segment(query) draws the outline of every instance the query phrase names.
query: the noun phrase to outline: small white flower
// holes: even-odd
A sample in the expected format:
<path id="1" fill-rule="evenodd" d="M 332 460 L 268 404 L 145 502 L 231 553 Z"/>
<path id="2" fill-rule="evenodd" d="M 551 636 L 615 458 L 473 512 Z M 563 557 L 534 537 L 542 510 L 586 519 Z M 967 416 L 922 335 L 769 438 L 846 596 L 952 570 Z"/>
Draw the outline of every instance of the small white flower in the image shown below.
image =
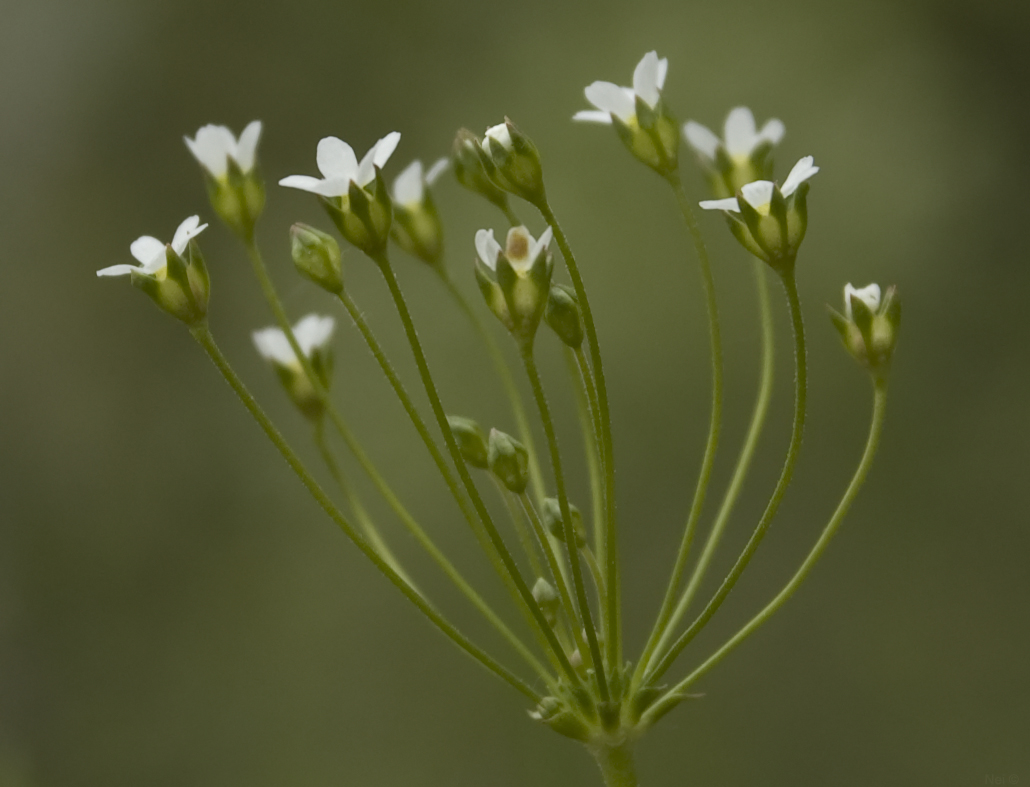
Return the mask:
<path id="1" fill-rule="evenodd" d="M 761 180 L 744 185 L 741 190 L 744 199 L 757 211 L 764 216 L 768 214 L 775 187 L 774 182 Z M 795 192 L 800 185 L 818 172 L 820 167 L 814 165 L 812 156 L 805 156 L 797 162 L 780 188 L 780 192 L 784 197 L 788 197 Z M 716 200 L 706 200 L 699 203 L 700 207 L 707 210 L 721 210 L 739 213 L 740 209 L 736 197 Z"/>
<path id="2" fill-rule="evenodd" d="M 510 152 L 513 148 L 513 143 L 511 137 L 510 132 L 506 123 L 502 123 L 488 128 L 485 133 L 485 137 L 494 140 L 506 150 Z"/>
<path id="3" fill-rule="evenodd" d="M 635 98 L 640 97 L 652 110 L 658 103 L 667 73 L 668 63 L 667 58 L 659 59 L 655 50 L 646 54 L 636 66 L 633 78 L 633 87 L 621 87 L 609 82 L 597 81 L 585 88 L 585 97 L 597 109 L 578 111 L 572 119 L 582 121 L 611 124 L 613 115 L 617 116 L 621 121 L 628 124 L 635 120 L 636 114 Z"/>
<path id="4" fill-rule="evenodd" d="M 97 276 L 114 276 L 127 275 L 134 271 L 155 276 L 158 280 L 165 278 L 167 265 L 166 244 L 151 236 L 141 236 L 130 245 L 130 253 L 141 265 L 123 264 L 111 266 L 97 271 Z M 183 254 L 190 240 L 201 233 L 208 225 L 201 225 L 199 216 L 194 215 L 183 221 L 176 230 L 171 245 L 176 254 Z"/>
<path id="5" fill-rule="evenodd" d="M 720 140 L 710 129 L 694 121 L 688 121 L 684 127 L 685 138 L 693 149 L 714 163 L 719 147 L 723 147 L 733 162 L 740 163 L 749 159 L 753 151 L 760 145 L 764 143 L 778 144 L 785 134 L 784 124 L 778 119 L 767 120 L 761 130 L 757 130 L 753 114 L 747 107 L 736 107 L 728 114 L 724 126 L 724 139 Z"/>
<path id="6" fill-rule="evenodd" d="M 851 298 L 855 296 L 869 307 L 870 311 L 876 312 L 880 305 L 881 299 L 881 291 L 880 286 L 874 283 L 862 288 L 855 288 L 849 283 L 844 286 L 844 297 L 845 315 L 849 321 L 853 321 L 853 312 Z"/>
<path id="7" fill-rule="evenodd" d="M 528 272 L 542 252 L 546 250 L 552 238 L 553 232 L 549 225 L 536 241 L 524 226 L 516 226 L 509 229 L 506 240 L 506 247 L 503 252 L 514 271 L 520 275 Z M 480 229 L 475 236 L 475 245 L 480 258 L 487 267 L 496 271 L 498 257 L 502 252 L 502 248 L 495 239 L 492 229 Z"/>
<path id="8" fill-rule="evenodd" d="M 308 314 L 293 326 L 293 333 L 304 356 L 310 358 L 315 351 L 323 349 L 328 346 L 335 328 L 335 321 L 333 317 Z M 259 353 L 274 364 L 298 371 L 302 368 L 284 332 L 276 327 L 269 327 L 252 333 L 252 338 Z"/>
<path id="9" fill-rule="evenodd" d="M 415 160 L 396 177 L 393 183 L 393 200 L 395 204 L 406 207 L 417 207 L 424 201 L 425 187 L 433 185 L 440 176 L 450 166 L 450 160 L 445 157 L 435 162 L 427 172 L 423 173 L 423 166 L 420 160 Z"/>
<path id="10" fill-rule="evenodd" d="M 249 173 L 254 167 L 256 156 L 256 150 L 262 129 L 262 123 L 256 120 L 247 125 L 238 140 L 228 127 L 217 125 L 205 125 L 197 131 L 194 140 L 184 136 L 186 144 L 193 155 L 212 177 L 219 179 L 226 175 L 228 168 L 228 159 L 233 159 L 238 165 L 243 174 Z"/>
<path id="11" fill-rule="evenodd" d="M 359 163 L 351 146 L 336 137 L 324 137 L 318 144 L 316 158 L 318 168 L 323 175 L 323 179 L 302 175 L 287 176 L 279 181 L 280 186 L 299 189 L 327 197 L 338 197 L 347 195 L 351 181 L 363 188 L 375 179 L 375 167 L 383 168 L 395 149 L 400 139 L 399 132 L 392 132 L 376 142 Z"/>

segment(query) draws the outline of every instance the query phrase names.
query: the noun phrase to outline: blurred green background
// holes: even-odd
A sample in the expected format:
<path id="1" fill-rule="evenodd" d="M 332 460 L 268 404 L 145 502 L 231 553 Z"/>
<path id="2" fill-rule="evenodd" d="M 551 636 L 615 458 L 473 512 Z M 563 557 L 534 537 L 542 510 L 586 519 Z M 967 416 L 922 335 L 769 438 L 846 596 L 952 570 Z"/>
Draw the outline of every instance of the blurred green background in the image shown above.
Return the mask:
<path id="1" fill-rule="evenodd" d="M 319 513 L 186 333 L 122 280 L 96 280 L 95 269 L 129 260 L 128 243 L 142 233 L 166 238 L 192 212 L 212 221 L 199 171 L 180 140 L 205 123 L 266 122 L 260 153 L 267 180 L 313 171 L 316 140 L 335 133 L 362 150 L 390 129 L 404 133 L 388 177 L 413 158 L 444 155 L 458 126 L 480 130 L 510 114 L 542 149 L 553 202 L 580 256 L 599 325 L 614 409 L 629 652 L 637 652 L 655 614 L 696 474 L 708 415 L 707 338 L 696 265 L 673 203 L 660 181 L 630 158 L 609 129 L 572 125 L 585 85 L 597 78 L 627 83 L 637 59 L 652 47 L 671 61 L 666 96 L 676 114 L 716 127 L 738 103 L 787 123 L 777 174 L 808 153 L 820 164 L 798 273 L 811 337 L 811 419 L 795 485 L 749 573 L 675 674 L 700 661 L 784 582 L 820 530 L 858 458 L 870 408 L 865 374 L 843 353 L 822 304 L 838 302 L 843 283 L 898 283 L 906 306 L 885 440 L 871 479 L 822 565 L 785 610 L 699 685 L 706 698 L 676 710 L 638 748 L 645 785 L 962 785 L 1030 783 L 1030 537 L 1027 217 L 1030 213 L 1030 7 L 1020 0 L 823 3 L 813 0 L 470 3 L 464 0 L 418 3 L 39 0 L 0 3 L 0 218 L 3 242 L 0 305 L 0 785 L 598 785 L 593 763 L 579 747 L 528 721 L 522 699 L 467 661 L 399 597 Z M 471 575 L 499 596 L 414 435 L 349 323 L 339 315 L 337 399 L 408 504 Z M 485 356 L 428 271 L 400 255 L 396 261 L 449 409 L 514 430 Z M 289 436 L 314 460 L 305 427 L 250 346 L 249 331 L 270 322 L 240 248 L 217 222 L 200 238 L 214 277 L 213 326 L 225 349 Z M 725 483 L 751 405 L 757 374 L 757 326 L 748 260 L 716 217 L 705 216 L 725 322 L 729 418 L 715 481 Z M 782 299 L 777 298 L 779 369 L 771 425 L 718 568 L 729 566 L 772 486 L 787 442 L 792 371 Z M 272 187 L 260 235 L 290 312 L 335 311 L 326 297 L 292 273 L 286 230 L 294 219 L 327 225 L 312 197 Z M 448 178 L 437 193 L 449 229 L 450 267 L 471 297 L 472 233 L 504 221 Z M 365 259 L 347 253 L 349 286 L 412 386 L 414 370 L 380 280 Z M 586 502 L 574 417 L 556 344 L 547 337 L 542 360 L 580 500 Z M 391 521 L 396 550 L 461 625 L 501 652 Z"/>

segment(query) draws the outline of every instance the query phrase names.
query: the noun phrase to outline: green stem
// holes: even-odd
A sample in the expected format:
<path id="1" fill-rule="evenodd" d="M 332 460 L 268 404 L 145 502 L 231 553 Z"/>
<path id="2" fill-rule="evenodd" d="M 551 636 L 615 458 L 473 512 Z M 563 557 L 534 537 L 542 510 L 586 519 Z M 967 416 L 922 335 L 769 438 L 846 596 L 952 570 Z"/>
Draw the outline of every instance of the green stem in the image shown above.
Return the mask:
<path id="1" fill-rule="evenodd" d="M 671 666 L 675 659 L 711 618 L 728 595 L 752 558 L 775 516 L 792 477 L 801 446 L 806 412 L 807 384 L 807 362 L 803 319 L 793 269 L 781 276 L 789 304 L 795 343 L 796 369 L 795 400 L 792 435 L 783 469 L 765 510 L 743 551 L 712 599 L 701 613 L 650 671 L 644 679 L 653 684 Z"/>
<path id="2" fill-rule="evenodd" d="M 617 745 L 598 744 L 589 747 L 600 768 L 606 787 L 637 787 L 638 783 L 635 768 L 632 746 L 628 741 Z"/>
<path id="3" fill-rule="evenodd" d="M 401 320 L 421 378 L 440 430 L 467 492 L 494 549 L 499 556 L 508 575 L 514 583 L 538 630 L 546 640 L 560 667 L 574 684 L 579 684 L 579 677 L 545 618 L 498 531 L 462 457 L 459 447 L 447 421 L 447 417 L 431 374 L 419 338 L 402 292 L 387 256 L 383 254 L 375 260 L 386 282 Z"/>
<path id="4" fill-rule="evenodd" d="M 589 605 L 576 543 L 575 530 L 567 493 L 559 446 L 540 377 L 534 359 L 532 341 L 528 341 L 521 347 L 523 360 L 537 404 L 549 449 L 556 484 L 558 500 L 563 522 L 564 532 L 580 619 L 585 627 L 591 660 L 594 667 L 601 702 L 607 702 L 610 698 L 605 671 L 604 661 L 601 655 Z"/>
<path id="5" fill-rule="evenodd" d="M 761 369 L 757 396 L 748 430 L 730 482 L 703 550 L 663 634 L 654 651 L 660 653 L 666 650 L 679 624 L 694 598 L 710 564 L 740 493 L 747 475 L 764 426 L 771 398 L 774 370 L 774 331 L 767 279 L 766 263 L 754 258 L 753 263 L 759 306 L 761 330 Z"/>
<path id="6" fill-rule="evenodd" d="M 534 702 L 539 702 L 541 695 L 475 645 L 400 577 L 346 519 L 314 479 L 242 382 L 218 347 L 207 325 L 203 324 L 190 329 L 191 334 L 202 347 L 249 412 L 323 510 L 389 581 L 416 606 L 421 612 L 458 646 L 487 669 Z"/>
<path id="7" fill-rule="evenodd" d="M 534 538 L 524 519 L 525 515 L 516 502 L 516 495 L 509 490 L 491 472 L 490 476 L 494 481 L 499 493 L 503 500 L 510 516 L 518 539 L 529 562 L 532 573 L 538 577 L 544 577 L 544 568 L 534 542 Z"/>
<path id="8" fill-rule="evenodd" d="M 553 232 L 571 278 L 582 313 L 596 387 L 601 430 L 600 437 L 602 464 L 605 480 L 605 514 L 606 518 L 605 541 L 607 600 L 604 611 L 607 618 L 606 632 L 610 633 L 606 645 L 610 664 L 619 665 L 622 661 L 622 649 L 620 611 L 621 583 L 615 503 L 615 488 L 612 434 L 608 395 L 597 333 L 583 279 L 567 238 L 546 198 L 542 198 L 536 206 Z"/>
<path id="9" fill-rule="evenodd" d="M 570 373 L 575 381 L 573 385 L 579 420 L 584 439 L 584 449 L 590 482 L 592 507 L 594 538 L 594 549 L 600 566 L 606 566 L 605 550 L 604 491 L 600 456 L 599 452 L 600 424 L 597 409 L 597 396 L 584 353 L 581 347 L 574 351 L 570 348 L 566 348 L 566 356 Z"/>
<path id="10" fill-rule="evenodd" d="M 721 430 L 723 389 L 722 346 L 714 279 L 708 254 L 697 222 L 678 176 L 677 171 L 667 177 L 673 189 L 695 247 L 704 290 L 709 325 L 712 401 L 708 436 L 694 495 L 673 569 L 659 613 L 634 675 L 634 683 L 639 679 L 664 634 L 668 631 L 676 600 L 704 503 L 713 467 Z"/>
<path id="11" fill-rule="evenodd" d="M 794 575 L 782 590 L 753 618 L 700 666 L 672 689 L 645 714 L 641 722 L 642 726 L 648 726 L 652 718 L 658 718 L 667 708 L 668 704 L 677 702 L 687 688 L 714 667 L 732 650 L 757 629 L 782 607 L 809 575 L 836 533 L 865 480 L 877 450 L 884 423 L 887 394 L 887 386 L 885 380 L 874 381 L 874 400 L 870 430 L 862 457 L 844 495 L 816 543 Z"/>
<path id="12" fill-rule="evenodd" d="M 500 347 L 461 292 L 447 274 L 443 274 L 442 278 L 447 289 L 486 346 L 492 362 L 511 405 L 521 439 L 528 453 L 530 481 L 537 500 L 542 500 L 546 495 L 545 487 L 532 433 L 532 429 L 523 404 L 522 399 Z"/>

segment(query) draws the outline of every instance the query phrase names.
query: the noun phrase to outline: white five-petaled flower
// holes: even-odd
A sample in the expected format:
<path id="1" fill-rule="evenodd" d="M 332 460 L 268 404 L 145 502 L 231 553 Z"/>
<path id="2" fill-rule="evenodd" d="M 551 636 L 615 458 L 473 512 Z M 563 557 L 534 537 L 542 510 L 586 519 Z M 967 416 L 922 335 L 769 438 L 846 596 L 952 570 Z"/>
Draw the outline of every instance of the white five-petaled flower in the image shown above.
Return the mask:
<path id="1" fill-rule="evenodd" d="M 212 124 L 201 127 L 197 132 L 194 139 L 184 137 L 186 144 L 193 155 L 212 177 L 219 179 L 226 176 L 228 169 L 228 160 L 233 159 L 245 175 L 253 169 L 256 158 L 256 150 L 262 129 L 261 121 L 256 120 L 249 123 L 237 139 L 228 127 Z"/>
<path id="2" fill-rule="evenodd" d="M 549 225 L 536 241 L 524 226 L 516 226 L 509 229 L 506 240 L 506 248 L 502 249 L 494 237 L 493 230 L 481 229 L 476 232 L 475 244 L 479 257 L 488 268 L 495 271 L 499 255 L 503 252 L 514 271 L 521 275 L 528 272 L 541 253 L 547 249 L 554 233 Z"/>
<path id="3" fill-rule="evenodd" d="M 167 268 L 166 244 L 151 236 L 141 236 L 131 244 L 130 249 L 132 255 L 141 265 L 121 264 L 111 266 L 97 271 L 97 276 L 114 276 L 127 275 L 134 271 L 140 273 L 152 275 L 159 279 L 164 278 Z M 199 216 L 194 215 L 183 221 L 176 230 L 171 245 L 176 254 L 182 255 L 190 240 L 202 232 L 208 225 L 201 225 Z"/>
<path id="4" fill-rule="evenodd" d="M 876 283 L 870 284 L 863 288 L 855 288 L 849 283 L 844 286 L 844 299 L 845 315 L 849 321 L 853 321 L 852 296 L 856 297 L 864 303 L 872 312 L 876 312 L 880 305 L 881 299 L 881 289 Z"/>
<path id="5" fill-rule="evenodd" d="M 322 179 L 304 175 L 287 176 L 279 181 L 280 186 L 295 188 L 327 197 L 338 197 L 347 195 L 351 181 L 360 187 L 365 187 L 375 179 L 375 167 L 384 167 L 400 141 L 400 133 L 392 132 L 376 142 L 359 163 L 351 146 L 337 137 L 324 137 L 318 144 L 316 158 L 318 168 L 323 175 Z"/>
<path id="6" fill-rule="evenodd" d="M 741 192 L 747 203 L 762 215 L 768 214 L 774 191 L 775 185 L 772 181 L 758 180 L 743 186 Z M 780 188 L 780 193 L 787 198 L 796 191 L 801 184 L 819 172 L 819 167 L 814 165 L 812 156 L 805 156 L 797 162 Z M 741 212 L 736 197 L 724 199 L 700 201 L 700 206 L 707 210 L 720 210 L 734 212 Z"/>
<path id="7" fill-rule="evenodd" d="M 398 175 L 393 182 L 393 200 L 395 204 L 406 207 L 415 207 L 421 205 L 424 200 L 425 186 L 432 186 L 440 176 L 450 166 L 450 160 L 446 157 L 438 160 L 425 173 L 421 160 L 415 160 Z"/>
<path id="8" fill-rule="evenodd" d="M 576 113 L 572 119 L 576 120 L 610 124 L 614 115 L 627 124 L 634 120 L 636 115 L 636 98 L 638 97 L 653 109 L 657 105 L 666 77 L 668 65 L 667 57 L 659 59 L 655 51 L 650 51 L 642 58 L 635 68 L 632 87 L 621 87 L 609 82 L 597 81 L 585 88 L 585 95 L 588 101 L 595 106 L 596 110 L 583 110 Z"/>
<path id="9" fill-rule="evenodd" d="M 252 338 L 259 353 L 274 364 L 297 371 L 301 371 L 301 366 L 284 332 L 279 327 L 270 327 L 253 332 Z M 329 344 L 335 327 L 335 321 L 333 317 L 308 314 L 293 326 L 293 333 L 304 356 L 310 358 L 315 351 L 323 349 Z"/>
<path id="10" fill-rule="evenodd" d="M 685 138 L 692 148 L 707 159 L 714 162 L 719 148 L 723 147 L 733 162 L 740 163 L 749 159 L 753 151 L 763 143 L 778 144 L 785 134 L 784 124 L 779 119 L 770 119 L 758 130 L 751 110 L 746 107 L 738 107 L 730 111 L 724 125 L 724 139 L 720 139 L 705 126 L 694 121 L 688 121 L 684 127 Z"/>

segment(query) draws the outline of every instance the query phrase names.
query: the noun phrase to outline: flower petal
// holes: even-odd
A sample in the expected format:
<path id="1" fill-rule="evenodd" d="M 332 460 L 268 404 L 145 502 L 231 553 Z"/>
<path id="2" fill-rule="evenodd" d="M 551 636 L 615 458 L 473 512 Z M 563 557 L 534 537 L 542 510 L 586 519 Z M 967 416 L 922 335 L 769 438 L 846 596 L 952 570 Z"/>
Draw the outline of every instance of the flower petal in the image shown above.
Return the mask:
<path id="1" fill-rule="evenodd" d="M 191 152 L 198 161 L 213 177 L 218 178 L 224 176 L 227 170 L 227 157 L 236 152 L 236 139 L 230 130 L 224 126 L 210 124 L 204 126 L 198 130 L 193 141 L 187 137 L 183 138 Z"/>
<path id="2" fill-rule="evenodd" d="M 505 150 L 511 150 L 513 145 L 510 133 L 506 123 L 501 123 L 487 129 L 484 137 L 492 139 L 499 143 Z"/>
<path id="3" fill-rule="evenodd" d="M 294 366 L 298 363 L 297 358 L 285 334 L 280 328 L 270 327 L 252 333 L 252 339 L 260 355 L 271 362 L 286 366 Z"/>
<path id="4" fill-rule="evenodd" d="M 881 300 L 881 289 L 876 283 L 870 284 L 863 288 L 855 288 L 849 283 L 844 286 L 844 299 L 845 315 L 848 320 L 853 320 L 853 311 L 851 301 L 852 295 L 863 301 L 873 313 L 879 308 Z"/>
<path id="5" fill-rule="evenodd" d="M 130 245 L 130 251 L 133 257 L 142 264 L 147 264 L 158 255 L 164 253 L 165 249 L 165 244 L 156 238 L 149 236 L 141 236 Z"/>
<path id="6" fill-rule="evenodd" d="M 612 122 L 611 113 L 603 110 L 582 110 L 575 113 L 572 119 L 575 121 L 580 121 L 591 122 L 610 125 Z"/>
<path id="7" fill-rule="evenodd" d="M 532 247 L 530 254 L 530 261 L 535 262 L 539 255 L 547 249 L 553 237 L 553 229 L 549 225 L 535 242 Z"/>
<path id="8" fill-rule="evenodd" d="M 635 105 L 632 91 L 609 82 L 597 81 L 588 86 L 584 92 L 587 100 L 600 110 L 614 114 L 624 121 L 627 121 L 635 115 Z"/>
<path id="9" fill-rule="evenodd" d="M 373 163 L 380 168 L 384 167 L 394 152 L 401 138 L 400 132 L 391 132 L 378 141 L 373 147 L 374 152 L 373 157 Z"/>
<path id="10" fill-rule="evenodd" d="M 356 156 L 350 145 L 336 137 L 331 136 L 321 139 L 317 146 L 316 159 L 318 169 L 326 179 L 338 177 L 351 179 L 355 176 L 358 166 Z"/>
<path id="11" fill-rule="evenodd" d="M 129 264 L 117 264 L 119 265 L 110 266 L 96 271 L 96 276 L 118 276 L 131 274 L 132 270 L 140 270 L 139 267 Z"/>
<path id="12" fill-rule="evenodd" d="M 257 146 L 262 132 L 262 123 L 258 119 L 249 123 L 239 137 L 235 158 L 243 173 L 248 173 L 254 167 Z"/>
<path id="13" fill-rule="evenodd" d="M 694 121 L 688 121 L 684 126 L 684 135 L 689 145 L 697 152 L 714 161 L 718 148 L 721 143 L 720 139 L 707 127 Z"/>
<path id="14" fill-rule="evenodd" d="M 349 179 L 339 178 L 320 179 L 304 175 L 294 175 L 285 177 L 279 181 L 279 185 L 284 187 L 293 188 L 328 197 L 335 196 L 341 196 L 347 193 Z"/>
<path id="15" fill-rule="evenodd" d="M 208 225 L 206 224 L 200 225 L 200 221 L 199 216 L 194 215 L 189 217 L 180 224 L 176 231 L 171 244 L 176 253 L 181 254 L 185 251 L 190 239 L 200 234 Z"/>
<path id="16" fill-rule="evenodd" d="M 423 170 L 421 161 L 415 160 L 396 177 L 393 183 L 393 201 L 401 206 L 412 205 L 418 205 L 422 203 L 424 194 Z"/>
<path id="17" fill-rule="evenodd" d="M 425 181 L 427 185 L 432 186 L 439 178 L 450 166 L 451 162 L 448 157 L 442 157 L 433 164 L 425 175 Z"/>
<path id="18" fill-rule="evenodd" d="M 660 97 L 660 93 L 658 77 L 659 69 L 659 62 L 656 51 L 652 51 L 644 55 L 635 68 L 633 78 L 633 92 L 642 99 L 652 108 L 656 105 Z"/>
<path id="19" fill-rule="evenodd" d="M 739 206 L 735 197 L 716 200 L 707 200 L 699 202 L 699 206 L 705 210 L 719 210 L 735 212 L 739 212 Z"/>
<path id="20" fill-rule="evenodd" d="M 794 193 L 801 184 L 813 176 L 819 171 L 819 167 L 813 164 L 814 160 L 812 156 L 806 156 L 799 160 L 788 175 L 781 189 L 782 194 L 786 197 Z"/>
<path id="21" fill-rule="evenodd" d="M 738 107 L 731 110 L 726 119 L 724 129 L 726 150 L 732 156 L 749 156 L 757 141 L 757 135 L 754 117 L 750 109 L 746 107 Z"/>
<path id="22" fill-rule="evenodd" d="M 477 231 L 475 238 L 475 244 L 477 252 L 481 260 L 492 270 L 496 270 L 497 259 L 502 250 L 499 244 L 496 240 L 492 229 L 481 229 Z"/>
<path id="23" fill-rule="evenodd" d="M 785 127 L 781 120 L 775 119 L 769 119 L 758 133 L 759 142 L 766 141 L 776 146 L 782 139 L 785 134 Z"/>
<path id="24" fill-rule="evenodd" d="M 745 200 L 755 209 L 759 209 L 771 203 L 775 186 L 771 181 L 760 180 L 746 184 L 741 188 L 741 192 Z"/>
<path id="25" fill-rule="evenodd" d="M 668 58 L 662 58 L 658 61 L 657 74 L 657 87 L 660 92 L 663 89 L 667 74 L 668 66 Z"/>
<path id="26" fill-rule="evenodd" d="M 310 357 L 313 351 L 328 345 L 335 328 L 335 319 L 329 316 L 321 316 L 317 314 L 308 314 L 293 326 L 293 333 L 304 355 Z"/>

